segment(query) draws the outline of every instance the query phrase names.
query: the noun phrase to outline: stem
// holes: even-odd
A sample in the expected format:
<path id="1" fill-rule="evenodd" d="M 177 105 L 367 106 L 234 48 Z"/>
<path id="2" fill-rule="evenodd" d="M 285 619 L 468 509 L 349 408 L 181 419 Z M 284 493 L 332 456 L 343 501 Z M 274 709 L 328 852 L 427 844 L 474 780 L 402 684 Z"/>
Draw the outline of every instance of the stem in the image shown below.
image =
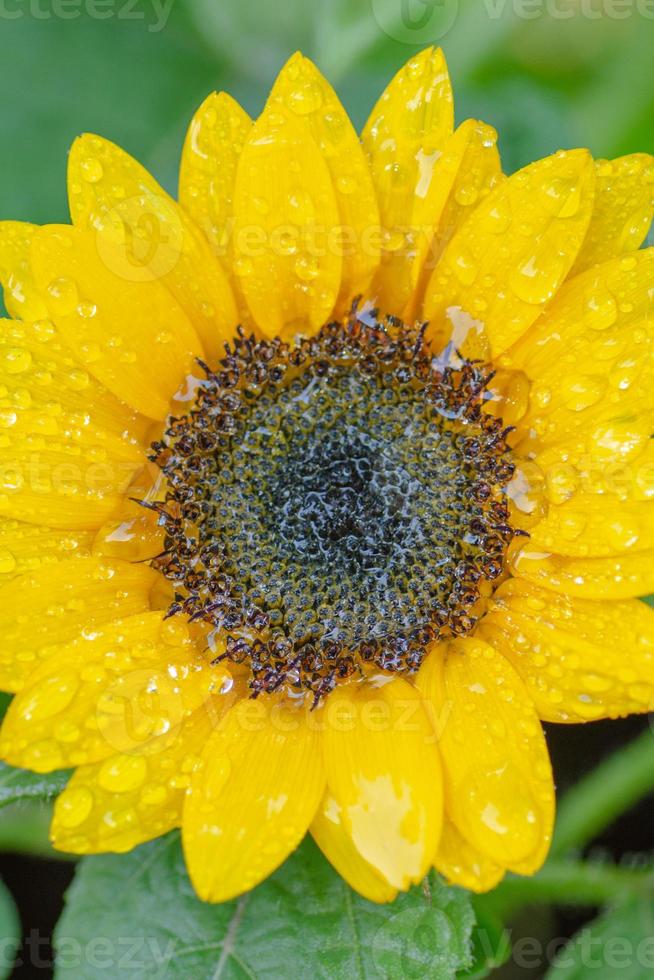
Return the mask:
<path id="1" fill-rule="evenodd" d="M 507 893 L 520 899 L 524 896 L 531 902 L 550 902 L 553 898 L 559 903 L 568 904 L 597 905 L 614 898 L 616 894 L 627 890 L 631 892 L 650 889 L 652 882 L 652 871 L 618 867 L 611 864 L 576 862 L 551 862 L 534 878 L 510 878 L 504 883 Z"/>
<path id="2" fill-rule="evenodd" d="M 616 818 L 654 789 L 654 739 L 651 731 L 647 730 L 630 744 L 614 753 L 566 793 L 559 807 L 556 827 L 550 854 L 553 858 L 576 848 L 581 849 Z"/>
<path id="3" fill-rule="evenodd" d="M 39 804 L 16 803 L 8 806 L 0 812 L 0 854 L 7 853 L 26 854 L 58 860 L 71 860 L 71 856 L 54 850 L 48 841 L 48 828 L 51 816 L 50 809 Z"/>
<path id="4" fill-rule="evenodd" d="M 622 893 L 647 892 L 651 889 L 654 877 L 651 870 L 639 870 L 619 867 L 609 864 L 562 861 L 549 861 L 535 877 L 507 877 L 492 893 L 475 900 L 486 906 L 503 921 L 519 908 L 527 904 L 601 905 Z"/>

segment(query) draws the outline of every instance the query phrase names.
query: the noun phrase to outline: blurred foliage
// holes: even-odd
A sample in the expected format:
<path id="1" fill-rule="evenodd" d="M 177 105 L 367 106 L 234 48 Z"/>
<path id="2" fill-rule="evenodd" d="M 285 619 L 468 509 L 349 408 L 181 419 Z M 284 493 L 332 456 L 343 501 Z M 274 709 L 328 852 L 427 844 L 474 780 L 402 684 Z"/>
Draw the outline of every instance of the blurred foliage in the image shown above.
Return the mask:
<path id="1" fill-rule="evenodd" d="M 169 189 L 174 189 L 181 142 L 191 113 L 211 89 L 226 88 L 256 114 L 277 71 L 294 48 L 302 48 L 330 76 L 359 127 L 390 75 L 429 38 L 419 37 L 416 45 L 395 39 L 404 35 L 400 15 L 403 4 L 413 4 L 416 17 L 432 0 L 290 0 L 281 4 L 258 0 L 140 0 L 136 5 L 117 0 L 103 9 L 103 20 L 89 15 L 95 8 L 85 0 L 70 9 L 71 19 L 57 18 L 49 0 L 15 0 L 12 19 L 0 12 L 3 47 L 0 77 L 3 92 L 0 205 L 1 216 L 41 221 L 65 219 L 65 161 L 67 148 L 79 132 L 93 130 L 121 144 L 150 167 Z M 442 34 L 437 23 L 431 38 L 445 47 L 456 87 L 458 116 L 478 115 L 499 128 L 506 171 L 563 146 L 588 145 L 596 155 L 607 156 L 638 150 L 654 151 L 653 20 L 643 16 L 640 0 L 528 0 L 438 0 L 452 26 Z"/>
<path id="2" fill-rule="evenodd" d="M 0 980 L 4 980 L 12 973 L 12 961 L 20 940 L 20 923 L 18 914 L 12 896 L 0 879 Z"/>

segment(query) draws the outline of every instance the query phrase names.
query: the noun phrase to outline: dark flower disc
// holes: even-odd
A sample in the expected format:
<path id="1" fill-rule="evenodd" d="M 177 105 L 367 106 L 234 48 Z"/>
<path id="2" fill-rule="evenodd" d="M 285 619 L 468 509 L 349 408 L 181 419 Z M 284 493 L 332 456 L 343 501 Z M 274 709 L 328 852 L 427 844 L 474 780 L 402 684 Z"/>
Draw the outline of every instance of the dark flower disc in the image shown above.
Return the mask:
<path id="1" fill-rule="evenodd" d="M 433 640 L 466 634 L 474 627 L 493 583 L 503 572 L 505 551 L 515 533 L 510 524 L 505 489 L 513 473 L 503 423 L 483 410 L 491 373 L 485 364 L 463 360 L 454 350 L 435 357 L 424 337 L 424 325 L 411 326 L 355 308 L 345 321 L 326 324 L 316 336 L 291 343 L 247 337 L 240 332 L 217 367 L 207 367 L 192 410 L 170 420 L 163 439 L 153 444 L 153 457 L 167 478 L 166 502 L 156 505 L 165 529 L 165 550 L 154 563 L 175 585 L 175 598 L 170 610 L 211 625 L 210 640 L 225 658 L 250 666 L 252 694 L 286 688 L 311 691 L 316 703 L 344 678 L 373 671 L 415 672 Z"/>

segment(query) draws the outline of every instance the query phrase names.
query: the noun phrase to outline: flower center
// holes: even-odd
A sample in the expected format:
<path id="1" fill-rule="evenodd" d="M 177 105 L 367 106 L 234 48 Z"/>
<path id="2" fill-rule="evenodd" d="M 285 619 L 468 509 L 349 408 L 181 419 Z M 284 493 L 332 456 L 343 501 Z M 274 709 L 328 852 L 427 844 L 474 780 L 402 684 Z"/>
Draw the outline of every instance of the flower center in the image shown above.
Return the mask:
<path id="1" fill-rule="evenodd" d="M 457 355 L 433 357 L 421 329 L 355 309 L 347 321 L 327 324 L 316 336 L 289 344 L 279 340 L 257 341 L 240 333 L 216 370 L 207 369 L 192 411 L 170 420 L 163 439 L 153 445 L 153 457 L 167 477 L 167 496 L 159 511 L 166 532 L 164 552 L 155 562 L 176 587 L 172 610 L 210 624 L 209 640 L 225 657 L 249 667 L 252 694 L 285 687 L 312 692 L 316 703 L 343 679 L 377 670 L 415 672 L 432 640 L 470 632 L 482 611 L 492 581 L 502 574 L 505 551 L 515 532 L 509 524 L 505 488 L 513 473 L 502 422 L 481 410 L 491 374 L 485 365 L 465 361 Z"/>

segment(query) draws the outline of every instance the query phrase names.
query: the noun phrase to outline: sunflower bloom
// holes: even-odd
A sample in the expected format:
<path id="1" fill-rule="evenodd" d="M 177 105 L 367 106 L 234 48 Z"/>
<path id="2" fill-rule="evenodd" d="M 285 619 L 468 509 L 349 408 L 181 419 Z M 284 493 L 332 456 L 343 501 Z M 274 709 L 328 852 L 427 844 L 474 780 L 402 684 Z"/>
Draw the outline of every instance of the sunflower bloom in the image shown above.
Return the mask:
<path id="1" fill-rule="evenodd" d="M 383 93 L 359 139 L 331 87 L 309 61 L 296 54 L 279 73 L 261 117 L 254 121 L 226 94 L 211 94 L 191 122 L 181 161 L 179 203 L 170 198 L 138 163 L 104 138 L 81 136 L 69 157 L 70 225 L 38 227 L 10 221 L 0 225 L 0 270 L 8 313 L 1 337 L 0 684 L 14 695 L 0 733 L 0 754 L 8 763 L 39 772 L 75 768 L 54 809 L 53 845 L 72 853 L 119 852 L 180 826 L 190 878 L 202 899 L 222 902 L 254 886 L 280 865 L 308 831 L 350 886 L 373 901 L 387 902 L 435 867 L 451 882 L 484 892 L 509 871 L 531 875 L 546 858 L 554 819 L 553 777 L 540 721 L 578 723 L 651 710 L 654 691 L 654 611 L 637 598 L 654 590 L 653 321 L 654 249 L 641 249 L 653 215 L 654 160 L 643 154 L 595 162 L 586 150 L 561 151 L 505 178 L 492 127 L 471 119 L 454 128 L 452 91 L 443 54 L 430 48 L 408 62 Z"/>

